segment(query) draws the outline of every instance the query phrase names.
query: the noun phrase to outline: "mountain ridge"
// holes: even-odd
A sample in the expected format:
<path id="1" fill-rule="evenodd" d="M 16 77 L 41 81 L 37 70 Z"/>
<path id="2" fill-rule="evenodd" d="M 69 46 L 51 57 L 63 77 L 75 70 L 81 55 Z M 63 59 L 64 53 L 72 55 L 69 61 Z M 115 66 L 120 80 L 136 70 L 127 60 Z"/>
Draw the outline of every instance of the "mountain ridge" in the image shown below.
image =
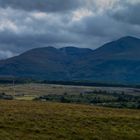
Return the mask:
<path id="1" fill-rule="evenodd" d="M 51 80 L 59 81 L 60 80 L 72 81 L 77 80 L 87 80 L 95 82 L 111 82 L 128 83 L 132 82 L 133 83 L 140 83 L 140 73 L 139 75 L 140 67 L 140 39 L 133 37 L 127 36 L 114 41 L 108 43 L 94 50 L 86 48 L 79 48 L 71 46 L 60 48 L 56 48 L 51 46 L 47 47 L 39 48 L 32 49 L 19 55 L 15 57 L 0 61 L 0 76 L 6 76 L 13 75 L 19 77 L 30 77 L 38 79 Z"/>

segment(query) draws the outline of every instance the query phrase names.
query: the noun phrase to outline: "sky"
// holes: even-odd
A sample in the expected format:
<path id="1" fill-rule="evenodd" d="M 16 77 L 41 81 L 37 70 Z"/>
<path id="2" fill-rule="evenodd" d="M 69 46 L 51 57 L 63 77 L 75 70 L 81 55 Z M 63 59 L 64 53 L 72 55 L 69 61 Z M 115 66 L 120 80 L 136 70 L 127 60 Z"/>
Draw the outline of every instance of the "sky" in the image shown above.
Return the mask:
<path id="1" fill-rule="evenodd" d="M 99 47 L 105 43 L 115 40 L 124 36 L 132 36 L 140 38 L 140 0 L 0 0 L 0 59 L 3 59 L 11 57 L 33 48 L 50 46 L 59 47 L 73 46 L 85 48 L 89 48 L 94 49 Z"/>

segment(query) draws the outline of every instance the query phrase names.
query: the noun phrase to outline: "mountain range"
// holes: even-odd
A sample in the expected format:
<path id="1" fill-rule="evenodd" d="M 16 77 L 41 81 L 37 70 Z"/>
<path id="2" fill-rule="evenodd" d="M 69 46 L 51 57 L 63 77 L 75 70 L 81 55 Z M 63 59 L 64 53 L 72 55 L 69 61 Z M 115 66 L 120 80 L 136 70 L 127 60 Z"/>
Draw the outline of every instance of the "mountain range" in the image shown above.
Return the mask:
<path id="1" fill-rule="evenodd" d="M 49 47 L 39 48 L 33 49 L 14 57 L 4 60 L 0 60 L 0 76 L 5 76 L 26 77 L 30 77 L 35 79 L 39 79 L 51 81 L 90 81 L 94 82 L 115 83 L 140 83 L 140 39 L 131 36 L 127 36 L 106 44 L 94 50 L 86 48 L 77 48 L 72 46 L 61 48 Z"/>

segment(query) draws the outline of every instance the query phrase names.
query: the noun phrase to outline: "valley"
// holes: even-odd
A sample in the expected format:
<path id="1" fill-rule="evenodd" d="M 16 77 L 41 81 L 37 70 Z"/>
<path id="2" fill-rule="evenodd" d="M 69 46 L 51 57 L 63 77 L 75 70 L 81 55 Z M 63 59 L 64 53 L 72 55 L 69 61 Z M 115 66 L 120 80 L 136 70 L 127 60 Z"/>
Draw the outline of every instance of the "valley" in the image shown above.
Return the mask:
<path id="1" fill-rule="evenodd" d="M 0 0 L 0 140 L 140 140 L 140 14 L 140 0 Z"/>
<path id="2" fill-rule="evenodd" d="M 100 106 L 116 108 L 122 108 L 139 109 L 140 107 L 140 90 L 139 88 L 119 87 L 108 87 L 88 86 L 77 86 L 65 85 L 45 84 L 33 83 L 30 83 L 26 84 L 17 84 L 13 86 L 13 84 L 1 84 L 0 87 L 0 93 L 6 94 L 3 97 L 6 95 L 12 97 L 5 97 L 6 99 L 17 100 L 31 100 L 35 101 L 52 102 L 68 103 L 77 104 L 84 104 Z M 2 94 L 1 97 L 3 100 L 2 96 Z"/>

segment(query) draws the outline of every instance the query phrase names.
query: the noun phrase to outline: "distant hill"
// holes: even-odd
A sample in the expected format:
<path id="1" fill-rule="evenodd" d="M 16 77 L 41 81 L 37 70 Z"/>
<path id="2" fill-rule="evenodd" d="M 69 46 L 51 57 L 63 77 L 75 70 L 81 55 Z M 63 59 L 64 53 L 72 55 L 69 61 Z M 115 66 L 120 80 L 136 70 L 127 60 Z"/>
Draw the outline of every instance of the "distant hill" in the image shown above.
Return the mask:
<path id="1" fill-rule="evenodd" d="M 7 76 L 26 77 L 30 77 L 36 79 L 60 81 L 90 81 L 94 82 L 117 83 L 140 83 L 140 39 L 132 37 L 127 36 L 115 41 L 106 44 L 95 50 L 84 48 L 68 47 L 57 49 L 53 47 L 38 48 L 30 50 L 18 56 L 4 60 L 0 60 L 0 76 Z"/>

